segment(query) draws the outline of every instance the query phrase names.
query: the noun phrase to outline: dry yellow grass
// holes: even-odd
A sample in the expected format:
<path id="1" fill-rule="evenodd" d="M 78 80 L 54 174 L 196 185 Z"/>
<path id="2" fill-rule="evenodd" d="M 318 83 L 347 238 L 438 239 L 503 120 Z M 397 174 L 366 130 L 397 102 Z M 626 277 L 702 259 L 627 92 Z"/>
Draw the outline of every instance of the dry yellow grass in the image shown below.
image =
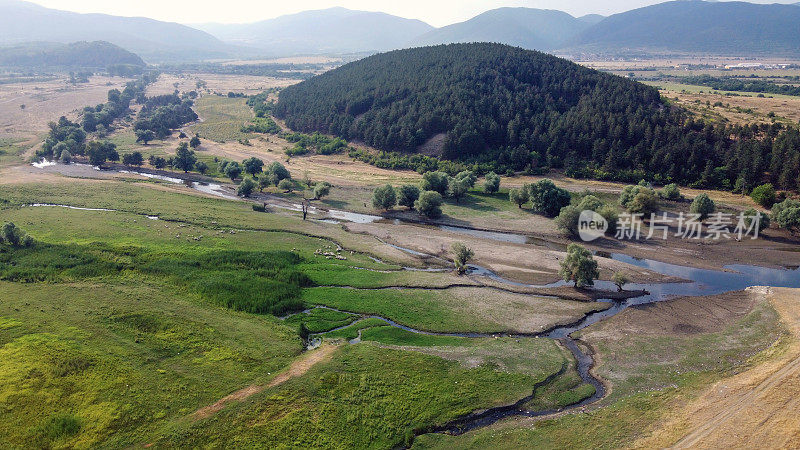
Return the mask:
<path id="1" fill-rule="evenodd" d="M 51 81 L 4 84 L 0 85 L 0 138 L 11 138 L 31 140 L 47 131 L 47 124 L 63 115 L 75 120 L 78 112 L 86 106 L 92 106 L 107 101 L 107 91 L 114 88 L 123 88 L 128 79 L 116 77 L 102 77 L 96 76 L 91 78 L 89 83 L 70 85 L 65 76 Z M 24 110 L 20 105 L 25 105 Z"/>
<path id="2" fill-rule="evenodd" d="M 203 73 L 199 74 L 182 74 L 178 75 L 168 74 L 162 74 L 157 81 L 148 87 L 147 92 L 149 96 L 155 95 L 170 94 L 174 92 L 177 82 L 177 89 L 183 92 L 188 92 L 197 89 L 196 83 L 201 80 L 206 82 L 206 86 L 209 91 L 224 93 L 231 92 L 243 93 L 249 95 L 257 94 L 263 90 L 278 87 L 285 87 L 299 82 L 299 80 L 283 79 L 265 77 L 240 75 L 208 74 Z"/>
<path id="3" fill-rule="evenodd" d="M 770 123 L 773 121 L 767 114 L 773 113 L 779 118 L 796 125 L 800 118 L 800 97 L 776 96 L 769 98 L 772 94 L 767 94 L 762 98 L 755 96 L 727 96 L 709 92 L 711 88 L 706 88 L 703 93 L 682 92 L 672 89 L 661 91 L 663 95 L 673 100 L 677 98 L 677 103 L 701 115 L 712 117 L 716 116 L 726 119 L 735 124 Z M 720 101 L 725 106 L 706 106 L 707 101 L 713 105 Z M 752 109 L 753 113 L 745 112 Z"/>
<path id="4" fill-rule="evenodd" d="M 800 439 L 800 380 L 800 289 L 757 288 L 764 293 L 781 316 L 783 322 L 792 335 L 790 343 L 776 346 L 768 350 L 767 361 L 738 375 L 720 381 L 709 388 L 703 394 L 683 408 L 675 412 L 650 436 L 635 443 L 634 448 L 662 448 L 668 446 L 679 448 L 799 448 Z"/>

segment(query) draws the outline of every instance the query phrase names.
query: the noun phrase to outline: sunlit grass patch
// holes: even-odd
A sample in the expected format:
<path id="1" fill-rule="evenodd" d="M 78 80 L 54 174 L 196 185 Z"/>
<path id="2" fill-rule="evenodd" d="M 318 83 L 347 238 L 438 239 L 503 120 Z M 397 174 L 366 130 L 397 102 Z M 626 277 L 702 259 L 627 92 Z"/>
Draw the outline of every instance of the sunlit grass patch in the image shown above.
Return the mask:
<path id="1" fill-rule="evenodd" d="M 204 138 L 219 142 L 236 141 L 240 139 L 245 139 L 252 136 L 252 134 L 242 132 L 242 127 L 247 125 L 253 117 L 252 111 L 246 104 L 246 100 L 242 98 L 232 98 L 208 95 L 202 97 L 196 101 L 195 108 L 202 121 L 190 127 L 192 132 Z"/>

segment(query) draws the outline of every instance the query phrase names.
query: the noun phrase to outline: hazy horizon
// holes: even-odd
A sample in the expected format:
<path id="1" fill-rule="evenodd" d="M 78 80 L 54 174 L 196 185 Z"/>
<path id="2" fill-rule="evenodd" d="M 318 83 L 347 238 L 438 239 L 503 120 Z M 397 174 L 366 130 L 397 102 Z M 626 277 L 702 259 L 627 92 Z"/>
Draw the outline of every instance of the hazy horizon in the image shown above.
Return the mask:
<path id="1" fill-rule="evenodd" d="M 577 17 L 589 14 L 609 15 L 663 2 L 655 0 L 613 0 L 600 3 L 587 0 L 441 0 L 431 7 L 431 2 L 419 0 L 393 1 L 341 0 L 300 0 L 287 4 L 278 4 L 240 0 L 230 0 L 224 3 L 199 5 L 187 0 L 175 0 L 167 2 L 152 0 L 126 0 L 111 2 L 96 0 L 36 0 L 31 2 L 50 8 L 85 13 L 100 13 L 123 16 L 140 16 L 165 21 L 187 24 L 214 23 L 250 23 L 309 10 L 325 9 L 338 6 L 354 10 L 377 11 L 411 19 L 418 19 L 436 27 L 440 27 L 466 20 L 486 11 L 502 7 L 523 7 L 560 10 Z M 791 4 L 797 0 L 754 0 L 749 2 L 762 4 L 777 3 Z"/>

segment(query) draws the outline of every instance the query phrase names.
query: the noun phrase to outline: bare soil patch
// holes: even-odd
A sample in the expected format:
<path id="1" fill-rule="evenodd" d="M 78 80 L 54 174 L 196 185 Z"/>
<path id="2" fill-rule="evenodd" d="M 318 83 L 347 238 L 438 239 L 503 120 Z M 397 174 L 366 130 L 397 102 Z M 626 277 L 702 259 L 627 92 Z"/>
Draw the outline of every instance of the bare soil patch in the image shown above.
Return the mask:
<path id="1" fill-rule="evenodd" d="M 344 226 L 352 232 L 368 234 L 390 243 L 420 252 L 450 259 L 451 245 L 457 242 L 468 242 L 475 254 L 474 263 L 489 268 L 504 277 L 530 284 L 546 284 L 559 280 L 558 273 L 564 252 L 527 244 L 514 244 L 478 238 L 441 230 L 433 227 L 421 227 L 412 225 L 383 223 L 363 224 L 348 223 Z M 602 278 L 609 279 L 614 272 L 624 270 L 633 280 L 665 280 L 661 275 L 623 263 L 604 258 L 599 260 Z"/>
<path id="2" fill-rule="evenodd" d="M 703 334 L 719 331 L 736 320 L 748 314 L 759 301 L 763 301 L 763 295 L 750 291 L 741 291 L 707 297 L 687 297 L 674 300 L 630 308 L 610 321 L 592 328 L 583 335 L 584 340 L 593 341 L 605 339 L 617 339 L 625 335 L 670 336 L 683 336 L 693 334 Z"/>
<path id="3" fill-rule="evenodd" d="M 800 417 L 797 413 L 800 402 L 800 311 L 798 305 L 800 291 L 791 289 L 760 288 L 759 292 L 768 298 L 792 336 L 788 346 L 776 346 L 768 351 L 767 361 L 738 375 L 723 380 L 710 387 L 698 398 L 676 413 L 650 436 L 635 443 L 635 447 L 663 447 L 671 445 L 678 448 L 797 448 L 800 444 Z"/>
<path id="4" fill-rule="evenodd" d="M 420 146 L 417 150 L 419 154 L 430 156 L 435 156 L 437 157 L 442 155 L 443 151 L 444 142 L 446 137 L 446 133 L 440 133 L 433 136 Z"/>

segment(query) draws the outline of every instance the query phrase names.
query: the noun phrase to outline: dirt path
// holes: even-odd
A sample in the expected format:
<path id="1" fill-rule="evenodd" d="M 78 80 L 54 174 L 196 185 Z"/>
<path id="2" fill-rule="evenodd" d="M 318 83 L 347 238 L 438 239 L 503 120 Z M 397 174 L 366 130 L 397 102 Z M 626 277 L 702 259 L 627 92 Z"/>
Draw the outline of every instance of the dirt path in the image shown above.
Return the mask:
<path id="1" fill-rule="evenodd" d="M 307 353 L 302 357 L 291 364 L 288 369 L 282 372 L 266 385 L 252 385 L 235 392 L 219 400 L 213 404 L 202 408 L 195 412 L 192 416 L 193 419 L 198 420 L 208 418 L 221 410 L 228 404 L 234 402 L 240 402 L 268 388 L 277 386 L 293 378 L 301 376 L 315 365 L 331 358 L 339 347 L 332 345 L 324 345 L 318 349 Z"/>
<path id="2" fill-rule="evenodd" d="M 718 382 L 677 414 L 675 419 L 669 420 L 655 434 L 633 445 L 637 447 L 653 448 L 671 445 L 675 448 L 796 448 L 800 447 L 800 357 L 800 290 L 769 288 L 760 288 L 780 314 L 785 325 L 794 337 L 789 345 L 772 349 L 774 355 L 770 360 L 740 374 Z"/>

